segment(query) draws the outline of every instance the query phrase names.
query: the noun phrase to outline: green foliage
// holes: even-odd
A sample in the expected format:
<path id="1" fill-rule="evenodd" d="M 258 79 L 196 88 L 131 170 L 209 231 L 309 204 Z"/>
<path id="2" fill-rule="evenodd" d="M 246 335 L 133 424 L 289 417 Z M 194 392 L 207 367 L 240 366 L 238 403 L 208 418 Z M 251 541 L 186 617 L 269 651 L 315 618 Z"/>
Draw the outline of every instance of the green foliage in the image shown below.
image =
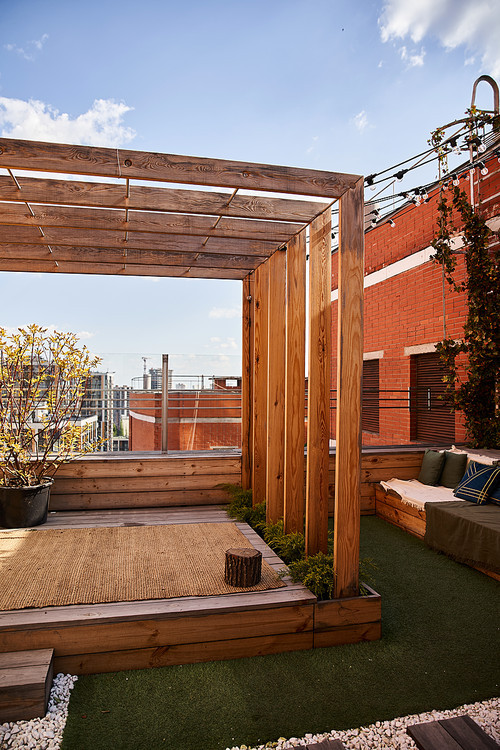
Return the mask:
<path id="1" fill-rule="evenodd" d="M 289 565 L 289 573 L 294 583 L 300 582 L 304 585 L 320 600 L 333 599 L 334 579 L 334 565 L 333 554 L 326 555 L 319 551 L 317 554 L 304 558 L 290 562 Z M 288 571 L 284 570 L 279 574 L 283 577 L 287 575 Z"/>
<path id="2" fill-rule="evenodd" d="M 304 585 L 320 600 L 332 599 L 334 591 L 334 558 L 333 553 L 325 554 L 320 552 L 314 555 L 293 561 L 288 563 L 289 574 L 294 583 L 300 582 Z M 360 561 L 359 573 L 364 582 L 373 584 L 373 572 L 377 569 L 375 564 L 371 558 L 365 558 Z M 360 595 L 368 595 L 367 589 L 361 583 L 360 588 Z M 284 570 L 279 573 L 283 578 L 288 574 L 288 570 Z"/>
<path id="3" fill-rule="evenodd" d="M 93 439 L 87 427 L 78 421 L 90 373 L 99 364 L 100 359 L 92 356 L 85 346 L 79 349 L 77 336 L 71 333 L 51 332 L 35 323 L 10 334 L 0 326 L 0 486 L 34 486 L 53 476 L 61 464 L 94 450 L 99 443 Z"/>
<path id="4" fill-rule="evenodd" d="M 473 447 L 500 448 L 500 294 L 500 247 L 488 248 L 491 232 L 480 212 L 472 208 L 465 193 L 455 186 L 450 206 L 443 191 L 439 205 L 439 229 L 432 244 L 436 251 L 434 259 L 442 264 L 445 277 L 456 291 L 466 291 L 468 311 L 462 342 L 445 339 L 437 345 L 436 350 L 446 371 L 445 381 L 447 389 L 446 396 L 453 409 L 462 411 L 469 440 Z M 456 261 L 451 244 L 452 219 L 453 209 L 460 218 L 465 250 L 466 278 L 462 284 L 456 284 L 453 276 L 456 266 Z M 461 353 L 467 356 L 466 366 L 467 380 L 460 380 L 457 359 Z"/>
<path id="5" fill-rule="evenodd" d="M 260 534 L 268 546 L 290 567 L 280 572 L 281 577 L 290 575 L 293 581 L 303 583 L 320 600 L 333 598 L 334 566 L 333 559 L 334 535 L 332 531 L 328 531 L 328 554 L 320 553 L 309 557 L 305 557 L 305 537 L 303 533 L 295 532 L 285 534 L 283 520 L 272 523 L 266 522 L 266 505 L 265 501 L 252 508 L 252 491 L 242 489 L 239 485 L 229 484 L 218 485 L 232 497 L 228 507 L 229 515 L 239 521 L 247 523 Z M 366 558 L 360 561 L 360 577 L 368 584 L 373 584 L 373 571 L 377 568 L 370 559 Z M 360 592 L 363 596 L 368 592 L 360 583 Z"/>
<path id="6" fill-rule="evenodd" d="M 296 532 L 285 534 L 283 527 L 283 520 L 279 520 L 278 522 L 265 524 L 263 531 L 263 536 L 264 540 L 286 564 L 299 560 L 305 555 L 305 538 L 303 533 Z"/>
<path id="7" fill-rule="evenodd" d="M 259 533 L 265 525 L 266 519 L 266 512 L 265 501 L 253 507 L 252 502 L 252 490 L 244 490 L 238 485 L 228 483 L 219 485 L 219 487 L 227 492 L 230 496 L 231 500 L 227 508 L 228 514 L 237 521 L 247 523 Z"/>

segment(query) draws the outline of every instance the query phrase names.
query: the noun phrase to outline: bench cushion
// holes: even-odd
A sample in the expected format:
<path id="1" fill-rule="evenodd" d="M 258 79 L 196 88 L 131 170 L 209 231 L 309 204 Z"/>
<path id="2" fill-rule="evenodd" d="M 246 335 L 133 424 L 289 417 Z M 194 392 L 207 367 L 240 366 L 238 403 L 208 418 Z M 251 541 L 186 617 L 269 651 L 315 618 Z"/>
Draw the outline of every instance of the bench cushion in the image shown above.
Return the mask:
<path id="1" fill-rule="evenodd" d="M 467 463 L 467 454 L 460 454 L 449 451 L 445 451 L 445 460 L 439 483 L 443 486 L 451 489 L 455 489 L 463 478 L 466 471 Z"/>
<path id="2" fill-rule="evenodd" d="M 423 484 L 436 486 L 438 484 L 445 460 L 445 454 L 437 451 L 426 449 L 423 459 L 421 469 L 417 480 Z"/>

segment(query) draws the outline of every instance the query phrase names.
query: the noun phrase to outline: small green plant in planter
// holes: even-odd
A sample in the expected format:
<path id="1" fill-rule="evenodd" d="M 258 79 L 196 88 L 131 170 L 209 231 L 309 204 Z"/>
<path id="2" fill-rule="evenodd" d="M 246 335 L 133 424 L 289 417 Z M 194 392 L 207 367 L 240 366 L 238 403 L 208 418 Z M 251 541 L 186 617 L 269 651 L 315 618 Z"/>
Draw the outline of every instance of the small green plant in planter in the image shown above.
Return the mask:
<path id="1" fill-rule="evenodd" d="M 260 534 L 266 523 L 266 507 L 265 502 L 260 503 L 253 507 L 252 500 L 252 489 L 244 490 L 238 485 L 228 483 L 217 485 L 229 494 L 231 499 L 227 509 L 228 514 L 233 518 L 238 521 L 246 523 Z"/>
<path id="2" fill-rule="evenodd" d="M 273 551 L 287 564 L 300 560 L 305 554 L 305 538 L 303 533 L 295 532 L 285 534 L 283 520 L 281 519 L 275 523 L 266 523 L 263 529 L 263 536 L 264 540 Z"/>
<path id="3" fill-rule="evenodd" d="M 280 577 L 290 575 L 294 583 L 302 583 L 321 601 L 332 599 L 334 591 L 334 554 L 326 554 L 319 552 L 314 555 L 290 562 L 287 570 L 280 571 Z M 365 558 L 360 561 L 360 577 L 368 584 L 373 583 L 373 571 L 377 568 L 370 558 Z M 369 592 L 360 583 L 360 595 L 365 595 Z"/>
<path id="4" fill-rule="evenodd" d="M 332 599 L 334 583 L 334 535 L 332 531 L 328 531 L 328 555 L 321 552 L 308 557 L 305 556 L 305 538 L 303 533 L 295 532 L 285 534 L 283 520 L 281 519 L 274 523 L 266 523 L 266 506 L 265 501 L 252 508 L 252 490 L 243 490 L 239 485 L 231 484 L 218 485 L 232 497 L 228 507 L 228 514 L 239 521 L 247 523 L 262 536 L 266 543 L 289 567 L 279 572 L 282 578 L 290 575 L 294 583 L 302 583 L 321 601 Z M 359 575 L 367 585 L 373 584 L 373 573 L 377 568 L 371 559 L 364 558 L 360 560 Z M 364 596 L 371 593 L 360 583 L 360 595 Z"/>
<path id="5" fill-rule="evenodd" d="M 96 449 L 99 441 L 79 419 L 90 371 L 98 366 L 100 359 L 91 355 L 86 347 L 78 348 L 76 334 L 50 331 L 34 323 L 9 334 L 4 328 L 0 328 L 0 525 L 11 527 L 38 525 L 46 520 L 50 487 L 54 476 L 60 465 Z"/>

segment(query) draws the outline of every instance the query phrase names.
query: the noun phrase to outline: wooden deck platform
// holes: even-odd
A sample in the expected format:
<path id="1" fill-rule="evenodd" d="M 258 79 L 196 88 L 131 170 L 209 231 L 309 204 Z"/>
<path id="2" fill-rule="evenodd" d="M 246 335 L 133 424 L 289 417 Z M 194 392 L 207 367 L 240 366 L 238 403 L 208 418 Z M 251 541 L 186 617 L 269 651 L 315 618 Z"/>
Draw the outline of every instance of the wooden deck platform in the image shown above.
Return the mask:
<path id="1" fill-rule="evenodd" d="M 286 579 L 286 587 L 260 592 L 237 593 L 218 596 L 195 597 L 5 611 L 0 613 L 0 655 L 6 652 L 54 648 L 54 671 L 78 674 L 106 672 L 246 657 L 313 648 L 316 598 L 306 587 Z M 185 523 L 232 522 L 225 510 L 215 507 L 191 507 L 55 512 L 50 513 L 46 525 L 51 528 L 67 528 Z M 359 597 L 332 604 L 338 615 L 328 618 L 332 644 L 380 638 L 380 597 L 375 594 L 369 597 Z M 237 523 L 238 527 L 273 568 L 280 571 L 285 565 L 247 524 Z M 323 631 L 318 647 L 331 644 Z"/>

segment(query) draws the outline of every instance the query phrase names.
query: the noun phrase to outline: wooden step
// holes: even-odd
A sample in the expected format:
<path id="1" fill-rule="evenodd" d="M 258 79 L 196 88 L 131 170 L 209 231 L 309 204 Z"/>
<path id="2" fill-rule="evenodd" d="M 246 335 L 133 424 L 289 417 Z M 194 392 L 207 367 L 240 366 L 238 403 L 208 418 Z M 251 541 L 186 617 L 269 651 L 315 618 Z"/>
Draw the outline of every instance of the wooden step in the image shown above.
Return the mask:
<path id="1" fill-rule="evenodd" d="M 306 745 L 306 750 L 345 750 L 345 746 L 340 740 L 334 739 L 326 739 L 318 743 L 310 744 Z"/>
<path id="2" fill-rule="evenodd" d="M 0 723 L 31 719 L 44 716 L 46 712 L 53 675 L 53 649 L 40 649 L 35 650 L 0 653 Z"/>
<path id="3" fill-rule="evenodd" d="M 419 724 L 407 727 L 407 733 L 413 739 L 419 750 L 498 750 L 500 747 L 493 738 L 486 734 L 478 724 L 468 715 Z"/>

